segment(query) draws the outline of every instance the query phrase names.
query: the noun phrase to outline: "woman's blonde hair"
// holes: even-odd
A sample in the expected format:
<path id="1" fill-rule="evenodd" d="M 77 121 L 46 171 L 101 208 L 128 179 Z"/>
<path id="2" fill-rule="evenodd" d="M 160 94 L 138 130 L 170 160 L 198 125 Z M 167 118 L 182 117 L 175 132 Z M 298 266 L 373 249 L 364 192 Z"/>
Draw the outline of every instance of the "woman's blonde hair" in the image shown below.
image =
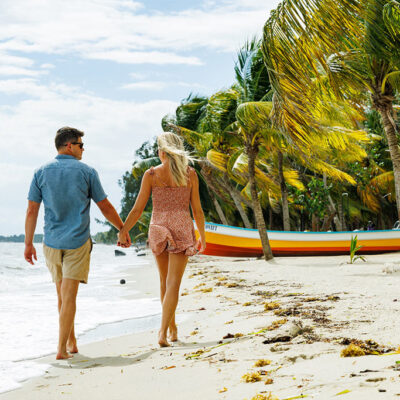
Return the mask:
<path id="1" fill-rule="evenodd" d="M 162 150 L 166 155 L 168 157 L 171 174 L 173 178 L 174 183 L 178 186 L 186 186 L 188 177 L 187 172 L 188 163 L 192 161 L 192 158 L 186 150 L 185 152 L 184 143 L 181 137 L 173 133 L 169 132 L 164 132 L 157 137 L 157 143 L 159 150 Z"/>

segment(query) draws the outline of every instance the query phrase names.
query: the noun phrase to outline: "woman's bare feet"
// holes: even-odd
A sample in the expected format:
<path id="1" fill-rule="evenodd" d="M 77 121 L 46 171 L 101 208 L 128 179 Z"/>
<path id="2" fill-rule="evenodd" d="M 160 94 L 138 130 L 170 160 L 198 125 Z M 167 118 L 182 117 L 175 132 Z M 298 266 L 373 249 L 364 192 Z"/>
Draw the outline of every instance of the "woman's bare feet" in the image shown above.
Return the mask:
<path id="1" fill-rule="evenodd" d="M 171 327 L 170 325 L 169 330 L 169 334 L 168 339 L 172 342 L 177 342 L 178 340 L 177 326 L 176 326 Z"/>
<path id="2" fill-rule="evenodd" d="M 59 360 L 64 359 L 68 359 L 73 357 L 74 356 L 66 352 L 58 352 L 56 356 L 56 359 Z"/>
<path id="3" fill-rule="evenodd" d="M 170 345 L 167 340 L 166 337 L 166 335 L 159 332 L 158 337 L 158 343 L 160 347 L 169 347 Z"/>
<path id="4" fill-rule="evenodd" d="M 74 354 L 78 353 L 78 349 L 76 341 L 74 342 L 70 342 L 72 343 L 68 342 L 67 345 L 67 351 L 70 353 Z"/>

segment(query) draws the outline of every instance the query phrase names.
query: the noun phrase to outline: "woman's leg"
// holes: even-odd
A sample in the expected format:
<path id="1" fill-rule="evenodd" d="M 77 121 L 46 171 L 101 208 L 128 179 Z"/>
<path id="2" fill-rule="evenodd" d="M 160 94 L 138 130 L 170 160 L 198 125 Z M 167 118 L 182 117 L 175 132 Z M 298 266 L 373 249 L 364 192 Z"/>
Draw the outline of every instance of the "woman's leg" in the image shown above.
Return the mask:
<path id="1" fill-rule="evenodd" d="M 158 256 L 155 256 L 159 272 L 160 284 L 160 293 L 161 305 L 163 302 L 166 290 L 166 283 L 168 274 L 169 254 L 166 250 Z M 177 334 L 177 329 L 175 321 L 175 312 L 171 319 L 169 326 L 169 339 L 172 341 L 178 341 Z"/>
<path id="2" fill-rule="evenodd" d="M 162 304 L 163 309 L 161 326 L 159 334 L 159 342 L 160 346 L 168 346 L 167 335 L 167 331 L 169 326 L 173 320 L 179 297 L 179 291 L 182 278 L 188 259 L 188 257 L 182 253 L 176 254 L 170 253 L 169 256 L 168 271 L 166 279 L 166 289 Z"/>

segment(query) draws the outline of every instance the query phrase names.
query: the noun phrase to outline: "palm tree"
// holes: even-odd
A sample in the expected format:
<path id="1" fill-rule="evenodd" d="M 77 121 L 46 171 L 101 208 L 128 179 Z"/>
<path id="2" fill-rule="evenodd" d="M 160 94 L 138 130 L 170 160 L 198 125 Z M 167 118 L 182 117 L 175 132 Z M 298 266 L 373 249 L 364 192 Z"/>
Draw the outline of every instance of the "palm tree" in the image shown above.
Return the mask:
<path id="1" fill-rule="evenodd" d="M 283 112 L 273 116 L 300 147 L 310 148 L 313 138 L 318 135 L 319 122 L 316 117 L 315 110 L 320 110 L 326 103 L 322 101 L 323 93 L 333 99 L 344 99 L 355 108 L 362 109 L 364 104 L 369 101 L 380 114 L 387 139 L 393 167 L 398 215 L 400 219 L 400 156 L 395 113 L 393 107 L 396 92 L 400 91 L 400 3 L 395 0 L 322 0 L 317 2 L 304 0 L 283 0 L 279 7 L 272 13 L 264 28 L 263 52 L 269 69 L 271 83 Z"/>

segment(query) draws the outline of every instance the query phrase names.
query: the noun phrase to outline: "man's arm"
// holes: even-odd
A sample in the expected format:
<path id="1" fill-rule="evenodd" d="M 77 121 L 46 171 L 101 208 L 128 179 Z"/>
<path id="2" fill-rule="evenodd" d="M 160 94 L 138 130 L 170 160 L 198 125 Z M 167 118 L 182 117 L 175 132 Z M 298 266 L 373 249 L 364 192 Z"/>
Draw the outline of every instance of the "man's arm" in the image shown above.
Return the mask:
<path id="1" fill-rule="evenodd" d="M 37 261 L 36 250 L 33 245 L 33 241 L 39 210 L 41 204 L 36 202 L 28 200 L 28 206 L 26 214 L 25 227 L 25 246 L 24 257 L 26 261 L 33 265 L 34 264 L 33 259 Z"/>
<path id="2" fill-rule="evenodd" d="M 107 220 L 119 231 L 120 231 L 123 226 L 123 223 L 120 217 L 114 207 L 109 201 L 106 197 L 105 199 L 97 203 L 96 203 L 102 213 Z M 130 239 L 129 234 L 128 234 L 126 239 L 130 247 L 131 243 Z"/>

